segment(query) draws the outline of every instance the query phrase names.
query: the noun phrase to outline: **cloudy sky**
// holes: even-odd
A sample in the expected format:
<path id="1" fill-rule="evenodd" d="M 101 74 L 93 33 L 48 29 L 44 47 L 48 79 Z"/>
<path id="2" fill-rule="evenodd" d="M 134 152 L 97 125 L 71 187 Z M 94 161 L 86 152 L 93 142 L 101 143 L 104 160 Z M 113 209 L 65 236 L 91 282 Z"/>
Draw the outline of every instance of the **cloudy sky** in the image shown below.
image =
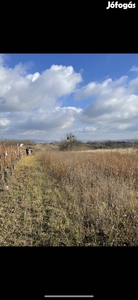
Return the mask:
<path id="1" fill-rule="evenodd" d="M 8 139 L 56 140 L 59 141 L 71 132 L 79 139 L 83 141 L 110 140 L 128 139 L 138 137 L 138 54 L 0 54 L 0 139 L 3 135 Z"/>

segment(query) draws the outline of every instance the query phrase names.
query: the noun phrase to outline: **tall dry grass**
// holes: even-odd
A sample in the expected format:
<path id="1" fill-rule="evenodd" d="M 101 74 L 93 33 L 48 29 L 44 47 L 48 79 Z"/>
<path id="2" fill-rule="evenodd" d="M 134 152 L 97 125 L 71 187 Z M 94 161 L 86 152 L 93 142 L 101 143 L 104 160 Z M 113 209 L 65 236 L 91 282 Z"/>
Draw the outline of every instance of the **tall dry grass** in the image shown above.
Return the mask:
<path id="1" fill-rule="evenodd" d="M 92 152 L 73 152 L 69 153 L 59 152 L 46 152 L 38 155 L 37 158 L 42 168 L 42 172 L 49 176 L 54 185 L 55 189 L 58 190 L 57 198 L 52 199 L 46 209 L 48 216 L 48 221 L 50 225 L 49 233 L 50 237 L 50 242 L 54 245 L 79 246 L 138 246 L 138 155 L 127 152 L 122 153 L 118 151 L 94 151 Z"/>

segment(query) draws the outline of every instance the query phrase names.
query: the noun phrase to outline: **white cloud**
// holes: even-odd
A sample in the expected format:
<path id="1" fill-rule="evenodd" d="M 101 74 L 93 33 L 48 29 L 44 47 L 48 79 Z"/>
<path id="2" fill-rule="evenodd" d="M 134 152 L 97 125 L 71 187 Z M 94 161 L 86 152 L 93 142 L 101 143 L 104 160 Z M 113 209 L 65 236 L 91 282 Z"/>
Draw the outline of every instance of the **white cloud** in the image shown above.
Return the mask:
<path id="1" fill-rule="evenodd" d="M 66 131 L 76 121 L 77 117 L 81 112 L 82 110 L 78 108 L 69 106 L 70 107 L 62 107 L 61 97 L 69 95 L 74 92 L 78 84 L 82 82 L 82 78 L 81 74 L 75 72 L 72 66 L 53 65 L 42 73 L 36 72 L 34 74 L 28 73 L 29 64 L 24 65 L 20 63 L 13 68 L 8 68 L 4 63 L 5 56 L 0 54 L 0 125 L 9 135 L 13 136 L 13 134 L 21 138 L 21 136 L 31 136 L 50 135 L 59 131 L 59 136 L 62 136 L 62 132 Z"/>
<path id="2" fill-rule="evenodd" d="M 10 122 L 8 119 L 4 118 L 0 118 L 0 127 L 3 126 L 7 126 Z"/>
<path id="3" fill-rule="evenodd" d="M 53 107 L 58 102 L 57 98 L 68 95 L 74 92 L 76 88 L 76 85 L 82 81 L 81 75 L 73 70 L 73 67 L 57 66 L 52 65 L 50 69 L 45 70 L 41 75 L 37 72 L 33 74 L 28 74 L 24 77 L 27 71 L 26 66 L 22 66 L 22 64 L 20 64 L 13 69 L 8 69 L 0 65 L 0 78 L 2 79 L 0 82 L 0 98 L 4 101 L 1 103 L 0 101 L 0 111 L 25 111 L 34 107 L 38 106 L 48 107 Z"/>
<path id="4" fill-rule="evenodd" d="M 129 70 L 131 71 L 138 72 L 138 67 L 134 66 Z"/>
<path id="5" fill-rule="evenodd" d="M 30 79 L 33 83 L 40 75 L 40 74 L 41 73 L 37 72 L 33 74 L 26 75 L 26 78 Z"/>
<path id="6" fill-rule="evenodd" d="M 39 72 L 29 73 L 30 64 L 19 64 L 13 68 L 9 68 L 4 65 L 5 56 L 0 54 L 0 128 L 11 137 L 24 138 L 49 139 L 59 139 L 68 132 L 74 132 L 78 138 L 90 140 L 91 139 L 101 139 L 133 137 L 132 134 L 137 135 L 138 127 L 138 76 L 132 80 L 129 80 L 128 76 L 123 76 L 114 80 L 111 78 L 107 78 L 101 82 L 90 82 L 86 85 L 79 88 L 78 85 L 83 82 L 82 73 L 76 73 L 72 66 L 53 65 L 40 74 Z M 80 104 L 80 108 L 71 105 L 65 106 L 63 98 L 67 100 L 70 95 L 75 98 L 77 105 Z M 82 101 L 89 98 L 89 103 L 81 108 Z"/>
<path id="7" fill-rule="evenodd" d="M 43 109 L 39 110 L 39 113 L 29 114 L 24 115 L 24 118 L 20 119 L 18 123 L 19 124 L 19 128 L 25 130 L 28 128 L 31 130 L 48 130 L 59 129 L 67 128 L 73 125 L 73 123 L 76 117 L 81 111 L 80 109 L 69 107 L 58 107 L 51 110 L 45 110 Z"/>
<path id="8" fill-rule="evenodd" d="M 101 83 L 95 82 L 91 82 L 76 91 L 75 98 L 77 101 L 81 101 L 87 99 L 91 100 L 91 103 L 85 107 L 81 115 L 80 120 L 83 124 L 94 125 L 99 127 L 96 132 L 97 136 L 102 133 L 107 132 L 107 136 L 111 132 L 115 133 L 116 132 L 120 133 L 120 129 L 124 134 L 127 130 L 131 135 L 133 129 L 137 131 L 138 129 L 138 95 L 134 92 L 138 92 L 138 77 L 130 81 L 127 76 L 125 76 L 113 81 L 110 77 Z M 86 131 L 87 126 L 84 130 Z M 135 126 L 132 125 L 135 123 Z"/>
<path id="9" fill-rule="evenodd" d="M 9 59 L 9 56 L 6 54 L 0 54 L 0 64 L 1 66 L 6 65 L 6 61 L 10 60 Z"/>
<path id="10" fill-rule="evenodd" d="M 120 130 L 123 130 L 129 128 L 130 126 L 130 124 L 122 124 L 118 126 L 119 131 Z"/>
<path id="11" fill-rule="evenodd" d="M 75 95 L 75 99 L 78 100 L 83 100 L 89 98 L 93 96 L 96 96 L 102 93 L 103 94 L 107 95 L 107 94 L 112 92 L 115 87 L 119 87 L 121 84 L 124 85 L 126 84 L 128 77 L 129 76 L 123 76 L 119 79 L 114 81 L 110 78 L 109 78 L 102 82 L 104 83 L 91 82 L 85 86 L 80 89 L 77 90 Z"/>
<path id="12" fill-rule="evenodd" d="M 128 86 L 128 92 L 131 93 L 138 92 L 138 77 L 134 78 L 136 79 L 131 80 Z"/>
<path id="13" fill-rule="evenodd" d="M 95 127 L 90 126 L 83 128 L 79 128 L 78 131 L 84 133 L 89 133 L 94 132 L 98 129 Z"/>

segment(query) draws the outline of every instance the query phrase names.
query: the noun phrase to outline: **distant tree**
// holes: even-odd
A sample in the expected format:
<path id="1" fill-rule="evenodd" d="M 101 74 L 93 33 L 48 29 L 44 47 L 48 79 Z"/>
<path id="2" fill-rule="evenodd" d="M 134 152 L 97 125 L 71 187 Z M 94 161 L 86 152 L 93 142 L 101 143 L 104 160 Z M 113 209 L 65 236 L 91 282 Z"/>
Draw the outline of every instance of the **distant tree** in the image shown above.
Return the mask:
<path id="1" fill-rule="evenodd" d="M 67 134 L 66 133 L 66 137 L 62 139 L 60 143 L 59 144 L 59 150 L 64 151 L 72 151 L 74 147 L 80 145 L 81 143 L 82 142 L 78 141 L 76 137 L 71 133 Z"/>

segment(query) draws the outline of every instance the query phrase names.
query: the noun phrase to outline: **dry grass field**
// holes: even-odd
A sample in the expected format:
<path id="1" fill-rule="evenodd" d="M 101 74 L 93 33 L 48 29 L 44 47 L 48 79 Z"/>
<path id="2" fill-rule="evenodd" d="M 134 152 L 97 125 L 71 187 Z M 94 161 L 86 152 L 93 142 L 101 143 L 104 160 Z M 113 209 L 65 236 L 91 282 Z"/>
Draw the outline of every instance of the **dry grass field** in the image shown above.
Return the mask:
<path id="1" fill-rule="evenodd" d="M 70 151 L 66 152 L 58 151 L 58 145 L 34 145 L 34 154 L 29 156 L 23 156 L 16 165 L 14 172 L 10 179 L 9 190 L 0 192 L 0 246 L 112 246 L 138 246 L 138 154 L 133 149 L 95 150 L 90 150 Z"/>

